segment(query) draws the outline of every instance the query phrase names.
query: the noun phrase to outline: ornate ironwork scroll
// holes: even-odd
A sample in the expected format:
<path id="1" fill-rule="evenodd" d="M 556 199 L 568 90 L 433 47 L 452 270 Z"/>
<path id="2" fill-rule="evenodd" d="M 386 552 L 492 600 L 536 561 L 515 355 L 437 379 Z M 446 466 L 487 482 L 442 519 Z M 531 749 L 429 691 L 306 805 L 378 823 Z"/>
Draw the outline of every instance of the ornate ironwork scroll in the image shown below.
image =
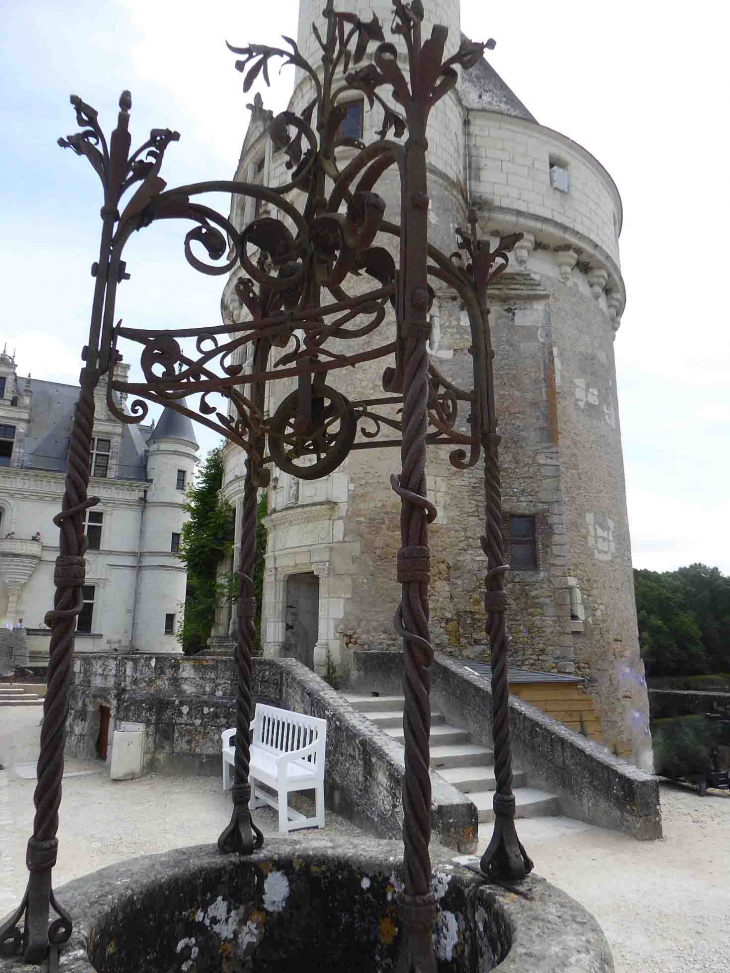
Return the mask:
<path id="1" fill-rule="evenodd" d="M 504 239 L 494 251 L 476 235 L 476 214 L 470 213 L 471 231 L 459 233 L 459 252 L 447 256 L 428 244 L 427 126 L 430 110 L 457 82 L 456 67 L 472 68 L 487 46 L 463 40 L 454 56 L 444 58 L 448 30 L 438 25 L 422 40 L 423 6 L 394 0 L 391 31 L 407 54 L 405 71 L 376 16 L 367 22 L 327 1 L 325 37 L 312 27 L 321 52 L 321 66 L 310 65 L 290 38 L 282 49 L 258 45 L 235 49 L 246 92 L 274 59 L 302 70 L 311 82 L 312 98 L 297 115 L 289 110 L 268 118 L 269 137 L 287 159 L 288 182 L 275 188 L 235 181 L 210 181 L 167 190 L 160 172 L 166 149 L 179 135 L 159 128 L 130 155 L 129 92 L 122 93 L 117 126 L 108 144 L 92 107 L 72 97 L 81 131 L 59 142 L 90 161 L 104 190 L 100 258 L 93 267 L 95 294 L 64 495 L 55 608 L 47 617 L 53 630 L 33 834 L 28 850 L 29 884 L 24 902 L 0 931 L 0 949 L 7 954 L 23 950 L 26 961 L 36 963 L 71 934 L 71 920 L 56 902 L 52 890 L 73 637 L 84 575 L 83 510 L 97 501 L 86 499 L 95 385 L 108 372 L 107 407 L 124 424 L 143 422 L 151 402 L 174 409 L 217 432 L 246 451 L 246 467 L 237 613 L 237 709 L 232 819 L 218 840 L 221 851 L 249 854 L 264 841 L 249 812 L 256 496 L 272 464 L 303 479 L 332 473 L 354 449 L 400 447 L 401 471 L 390 480 L 401 501 L 401 544 L 396 572 L 403 592 L 393 625 L 405 648 L 404 889 L 398 900 L 402 926 L 400 973 L 436 973 L 431 927 L 437 911 L 430 887 L 429 669 L 434 658 L 428 629 L 429 525 L 437 513 L 425 494 L 427 445 L 454 445 L 449 459 L 456 469 L 474 468 L 484 449 L 488 565 L 485 596 L 493 673 L 496 825 L 481 867 L 494 880 L 522 879 L 532 866 L 515 834 L 509 729 L 501 498 L 486 287 L 508 264 L 508 252 L 521 235 Z M 156 330 L 115 325 L 116 287 L 129 277 L 122 254 L 134 233 L 171 218 L 193 224 L 184 237 L 184 257 L 197 272 L 237 276 L 233 285 L 240 311 L 221 325 Z M 459 388 L 440 373 L 427 354 L 434 283 L 453 289 L 468 312 L 472 337 L 473 388 Z M 349 91 L 358 91 L 384 117 L 377 141 L 367 145 L 339 134 L 345 111 L 340 98 Z M 378 359 L 387 359 L 382 391 L 352 403 L 337 387 L 338 370 Z M 243 227 L 205 204 L 207 194 L 224 192 L 236 203 L 250 198 L 268 209 Z M 123 343 L 138 349 L 143 381 L 123 381 L 113 373 Z M 375 188 L 389 170 L 400 188 L 400 223 L 386 219 L 386 204 Z M 265 410 L 267 384 L 294 378 L 296 385 L 270 417 Z M 396 340 L 378 339 L 378 329 L 395 310 Z M 287 196 L 295 188 L 305 197 L 297 208 Z M 128 413 L 118 396 L 135 395 Z M 61 917 L 47 926 L 51 906 Z M 370 335 L 367 346 L 347 344 Z"/>

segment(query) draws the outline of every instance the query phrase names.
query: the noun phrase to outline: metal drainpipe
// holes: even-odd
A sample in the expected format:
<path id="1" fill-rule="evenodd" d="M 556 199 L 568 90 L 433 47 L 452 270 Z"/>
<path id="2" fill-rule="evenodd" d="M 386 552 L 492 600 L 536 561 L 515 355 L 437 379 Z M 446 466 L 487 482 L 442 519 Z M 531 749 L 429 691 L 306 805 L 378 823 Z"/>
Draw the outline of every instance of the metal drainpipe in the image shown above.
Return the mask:
<path id="1" fill-rule="evenodd" d="M 131 633 L 130 650 L 139 651 L 135 646 L 135 631 L 137 604 L 139 590 L 139 580 L 141 557 L 142 536 L 143 532 L 144 517 L 146 509 L 147 495 L 147 489 L 144 489 L 141 501 L 141 510 L 137 556 L 135 571 L 135 577 L 134 594 L 131 627 Z"/>

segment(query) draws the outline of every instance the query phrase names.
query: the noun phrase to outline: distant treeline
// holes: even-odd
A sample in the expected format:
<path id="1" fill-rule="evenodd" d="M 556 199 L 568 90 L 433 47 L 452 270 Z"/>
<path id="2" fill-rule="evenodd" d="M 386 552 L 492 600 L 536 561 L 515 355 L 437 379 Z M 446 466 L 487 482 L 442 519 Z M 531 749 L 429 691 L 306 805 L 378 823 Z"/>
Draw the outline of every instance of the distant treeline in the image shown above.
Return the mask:
<path id="1" fill-rule="evenodd" d="M 730 577 L 723 575 L 718 568 L 696 563 L 672 572 L 634 571 L 640 645 L 648 676 L 695 675 L 730 672 Z"/>

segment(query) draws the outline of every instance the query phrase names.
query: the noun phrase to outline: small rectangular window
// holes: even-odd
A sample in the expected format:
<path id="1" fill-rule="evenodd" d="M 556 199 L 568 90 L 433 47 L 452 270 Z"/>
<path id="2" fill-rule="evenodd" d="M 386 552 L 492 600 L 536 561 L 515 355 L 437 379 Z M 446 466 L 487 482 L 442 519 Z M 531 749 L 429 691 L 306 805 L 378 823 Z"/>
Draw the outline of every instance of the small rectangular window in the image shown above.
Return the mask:
<path id="1" fill-rule="evenodd" d="M 511 570 L 524 571 L 536 571 L 538 567 L 537 559 L 536 518 L 532 515 L 527 516 L 511 515 L 510 520 L 509 563 Z"/>
<path id="2" fill-rule="evenodd" d="M 93 612 L 95 593 L 95 586 L 90 585 L 86 585 L 82 587 L 83 597 L 83 607 L 77 619 L 77 631 L 81 633 L 92 633 Z"/>
<path id="3" fill-rule="evenodd" d="M 165 615 L 165 634 L 170 635 L 174 634 L 175 614 L 171 613 Z"/>
<path id="4" fill-rule="evenodd" d="M 88 510 L 84 528 L 88 541 L 88 550 L 101 550 L 101 540 L 103 520 L 103 513 L 98 511 Z"/>
<path id="5" fill-rule="evenodd" d="M 561 192 L 565 193 L 569 193 L 569 184 L 568 165 L 566 161 L 556 156 L 549 156 L 549 167 L 550 183 L 551 187 Z"/>
<path id="6" fill-rule="evenodd" d="M 362 139 L 363 133 L 363 124 L 364 104 L 363 100 L 358 100 L 347 103 L 346 107 L 346 114 L 340 126 L 338 134 L 338 138 L 343 138 Z"/>
<path id="7" fill-rule="evenodd" d="M 5 394 L 6 382 L 6 377 L 0 377 L 0 398 L 4 398 Z"/>
<path id="8" fill-rule="evenodd" d="M 177 469 L 176 490 L 185 490 L 186 484 L 186 471 Z"/>
<path id="9" fill-rule="evenodd" d="M 181 534 L 173 532 L 171 535 L 171 553 L 179 553 L 180 546 Z"/>
<path id="10" fill-rule="evenodd" d="M 106 478 L 108 474 L 111 447 L 111 443 L 109 439 L 95 438 L 92 441 L 92 451 L 90 471 L 91 476 Z"/>

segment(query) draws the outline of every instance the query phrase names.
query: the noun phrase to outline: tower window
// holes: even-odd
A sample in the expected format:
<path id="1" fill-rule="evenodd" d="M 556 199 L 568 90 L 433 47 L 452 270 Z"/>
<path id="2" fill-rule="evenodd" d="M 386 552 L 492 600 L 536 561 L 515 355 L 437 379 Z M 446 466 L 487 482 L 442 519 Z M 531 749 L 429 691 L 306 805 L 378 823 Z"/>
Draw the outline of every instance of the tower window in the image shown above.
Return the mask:
<path id="1" fill-rule="evenodd" d="M 181 534 L 173 532 L 171 535 L 171 553 L 179 553 L 180 547 Z"/>
<path id="2" fill-rule="evenodd" d="M 363 135 L 363 125 L 364 103 L 362 99 L 348 102 L 344 107 L 346 108 L 346 114 L 340 126 L 338 133 L 338 138 L 344 138 L 361 139 Z"/>
<path id="3" fill-rule="evenodd" d="M 88 550 L 101 550 L 101 541 L 103 518 L 103 513 L 87 509 L 84 528 L 88 541 Z"/>
<path id="4" fill-rule="evenodd" d="M 185 490 L 186 486 L 186 471 L 178 469 L 177 472 L 176 485 L 176 489 L 181 491 Z"/>
<path id="5" fill-rule="evenodd" d="M 16 430 L 16 426 L 6 425 L 0 425 L 0 467 L 9 467 L 11 463 L 12 454 Z"/>
<path id="6" fill-rule="evenodd" d="M 0 377 L 0 398 L 5 398 L 6 381 L 6 377 Z"/>
<path id="7" fill-rule="evenodd" d="M 93 613 L 95 594 L 95 586 L 91 585 L 84 585 L 82 589 L 83 597 L 83 606 L 77 620 L 77 632 L 90 634 L 92 630 Z"/>
<path id="8" fill-rule="evenodd" d="M 564 193 L 568 193 L 569 187 L 568 165 L 566 161 L 556 156 L 549 156 L 549 163 L 550 183 L 551 187 Z"/>
<path id="9" fill-rule="evenodd" d="M 174 613 L 170 613 L 165 615 L 165 634 L 170 635 L 174 634 L 175 617 L 176 617 Z"/>
<path id="10" fill-rule="evenodd" d="M 109 439 L 95 438 L 92 441 L 92 452 L 90 470 L 90 475 L 97 477 L 106 478 L 108 475 L 111 447 L 111 443 Z"/>
<path id="11" fill-rule="evenodd" d="M 534 515 L 524 516 L 513 514 L 510 518 L 509 558 L 510 567 L 514 570 L 527 571 L 536 571 L 538 567 L 536 533 L 536 519 Z"/>

